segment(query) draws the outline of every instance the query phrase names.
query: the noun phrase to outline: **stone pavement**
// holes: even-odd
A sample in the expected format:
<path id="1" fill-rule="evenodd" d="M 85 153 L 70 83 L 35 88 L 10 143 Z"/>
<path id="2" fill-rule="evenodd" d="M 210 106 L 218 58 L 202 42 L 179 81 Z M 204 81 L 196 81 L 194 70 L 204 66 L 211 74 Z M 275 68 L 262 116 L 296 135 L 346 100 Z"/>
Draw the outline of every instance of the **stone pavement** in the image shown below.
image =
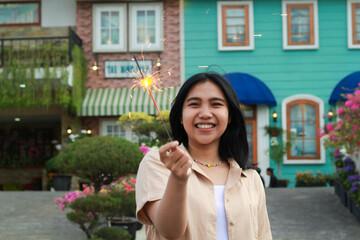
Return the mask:
<path id="1" fill-rule="evenodd" d="M 278 189 L 267 189 L 267 202 L 270 221 L 274 240 L 315 240 L 319 239 L 336 240 L 360 240 L 360 224 L 349 211 L 349 210 L 341 205 L 339 199 L 334 193 L 334 188 L 280 188 Z M 66 219 L 65 214 L 53 203 L 56 197 L 63 196 L 64 192 L 4 192 L 0 191 L 0 240 L 86 240 L 85 234 L 75 225 L 71 223 Z M 145 240 L 144 228 L 137 232 L 137 240 Z"/>

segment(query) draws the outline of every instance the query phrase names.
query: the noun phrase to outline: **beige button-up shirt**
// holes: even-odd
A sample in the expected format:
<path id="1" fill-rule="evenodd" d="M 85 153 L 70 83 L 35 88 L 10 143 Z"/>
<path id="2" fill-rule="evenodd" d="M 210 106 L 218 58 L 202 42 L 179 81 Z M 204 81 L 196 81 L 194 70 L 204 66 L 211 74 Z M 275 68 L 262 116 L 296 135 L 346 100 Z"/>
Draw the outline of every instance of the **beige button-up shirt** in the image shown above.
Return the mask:
<path id="1" fill-rule="evenodd" d="M 265 191 L 261 180 L 257 172 L 253 170 L 245 170 L 244 172 L 234 160 L 229 160 L 230 168 L 225 188 L 225 209 L 227 220 L 229 240 L 237 240 L 272 239 L 269 221 L 266 206 Z M 213 184 L 202 170 L 197 164 L 193 164 L 192 169 L 192 173 L 188 180 L 187 189 L 187 218 L 188 224 L 184 235 L 178 239 L 185 240 L 216 240 L 217 236 L 216 230 L 217 220 L 217 215 Z M 155 228 L 150 219 L 143 210 L 144 205 L 148 202 L 162 199 L 167 183 L 170 172 L 160 160 L 159 151 L 153 150 L 144 157 L 140 165 L 137 176 L 136 189 L 137 217 L 140 222 L 145 224 L 146 240 L 159 240 L 164 239 Z M 186 150 L 182 145 L 181 148 Z"/>

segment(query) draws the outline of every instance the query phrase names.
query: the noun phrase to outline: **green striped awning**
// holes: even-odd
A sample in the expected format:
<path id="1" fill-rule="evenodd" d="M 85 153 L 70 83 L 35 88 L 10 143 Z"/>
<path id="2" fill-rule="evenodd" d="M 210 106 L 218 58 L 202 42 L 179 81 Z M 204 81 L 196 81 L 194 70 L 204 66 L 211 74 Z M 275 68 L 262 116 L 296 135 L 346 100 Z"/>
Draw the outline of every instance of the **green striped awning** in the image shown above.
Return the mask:
<path id="1" fill-rule="evenodd" d="M 87 89 L 86 95 L 82 105 L 80 116 L 119 116 L 125 113 L 132 112 L 142 112 L 153 115 L 157 113 L 157 111 L 149 93 L 141 88 L 106 88 L 102 89 Z M 171 103 L 175 97 L 180 87 L 170 87 L 168 88 L 164 88 L 159 91 L 152 90 L 152 93 L 157 104 L 160 110 L 170 110 L 171 106 Z"/>

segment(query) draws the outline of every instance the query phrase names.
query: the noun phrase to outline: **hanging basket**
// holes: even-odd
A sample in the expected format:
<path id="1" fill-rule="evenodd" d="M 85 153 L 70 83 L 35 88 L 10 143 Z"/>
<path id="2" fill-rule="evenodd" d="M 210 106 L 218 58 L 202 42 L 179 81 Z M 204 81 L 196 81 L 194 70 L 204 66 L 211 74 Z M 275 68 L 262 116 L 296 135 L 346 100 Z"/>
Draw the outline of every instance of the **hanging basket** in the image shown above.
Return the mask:
<path id="1" fill-rule="evenodd" d="M 279 136 L 279 132 L 277 131 L 271 131 L 270 130 L 269 135 L 273 137 Z"/>

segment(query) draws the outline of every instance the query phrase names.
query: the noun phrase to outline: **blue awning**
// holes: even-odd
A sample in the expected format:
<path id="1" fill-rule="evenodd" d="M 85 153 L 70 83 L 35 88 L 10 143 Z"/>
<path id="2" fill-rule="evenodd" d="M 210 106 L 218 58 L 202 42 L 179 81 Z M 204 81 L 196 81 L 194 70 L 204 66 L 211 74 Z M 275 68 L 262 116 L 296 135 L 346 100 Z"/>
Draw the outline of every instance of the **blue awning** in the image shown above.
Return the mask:
<path id="1" fill-rule="evenodd" d="M 244 73 L 230 73 L 223 76 L 228 79 L 235 91 L 239 99 L 240 103 L 250 105 L 260 105 L 260 104 L 276 106 L 276 101 L 271 91 L 266 84 L 259 79 L 251 75 Z"/>
<path id="2" fill-rule="evenodd" d="M 360 83 L 360 71 L 357 71 L 347 76 L 340 81 L 333 90 L 330 96 L 329 100 L 329 104 L 334 104 L 338 101 L 345 101 L 346 99 L 342 96 L 340 95 L 345 94 L 353 93 L 358 86 L 359 88 L 358 84 Z"/>

